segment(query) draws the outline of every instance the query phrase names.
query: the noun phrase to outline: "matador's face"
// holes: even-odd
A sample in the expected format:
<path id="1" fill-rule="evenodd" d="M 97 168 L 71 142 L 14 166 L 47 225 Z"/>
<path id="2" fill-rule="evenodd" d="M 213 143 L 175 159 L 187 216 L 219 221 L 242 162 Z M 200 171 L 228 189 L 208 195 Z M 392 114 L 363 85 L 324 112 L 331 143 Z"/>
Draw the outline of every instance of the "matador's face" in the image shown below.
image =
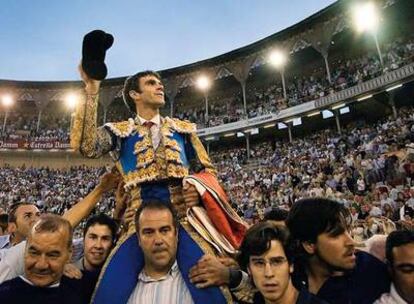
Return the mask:
<path id="1" fill-rule="evenodd" d="M 148 75 L 140 78 L 139 83 L 140 92 L 135 91 L 131 96 L 134 100 L 136 104 L 139 108 L 144 107 L 158 108 L 162 107 L 165 103 L 164 87 L 160 79 L 152 75 Z"/>

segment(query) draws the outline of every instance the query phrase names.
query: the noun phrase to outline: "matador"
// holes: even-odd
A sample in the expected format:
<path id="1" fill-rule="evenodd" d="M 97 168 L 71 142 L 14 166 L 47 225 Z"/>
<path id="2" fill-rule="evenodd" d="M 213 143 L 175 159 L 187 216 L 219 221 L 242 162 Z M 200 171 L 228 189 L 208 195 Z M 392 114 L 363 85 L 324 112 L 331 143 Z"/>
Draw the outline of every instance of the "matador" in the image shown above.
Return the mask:
<path id="1" fill-rule="evenodd" d="M 187 286 L 195 303 L 228 303 L 232 301 L 229 292 L 225 287 L 198 289 L 188 279 L 189 270 L 205 254 L 216 254 L 223 248 L 237 249 L 246 229 L 246 225 L 231 208 L 223 191 L 216 180 L 216 171 L 196 133 L 196 125 L 188 121 L 161 116 L 159 110 L 165 104 L 164 89 L 161 78 L 156 72 L 150 71 L 140 72 L 126 79 L 123 90 L 123 98 L 136 112 L 136 116 L 120 122 L 109 123 L 97 128 L 97 115 L 100 81 L 90 79 L 80 67 L 81 76 L 85 84 L 85 97 L 77 106 L 72 125 L 71 136 L 71 146 L 89 158 L 98 158 L 109 152 L 113 158 L 125 184 L 125 188 L 131 195 L 131 208 L 137 208 L 143 201 L 156 200 L 172 203 L 180 217 L 179 240 L 177 255 L 177 263 Z M 143 257 L 138 244 L 134 225 L 130 225 L 127 233 L 118 243 L 112 252 L 103 268 L 93 299 L 93 303 L 125 303 L 137 282 L 138 275 L 143 266 Z M 199 206 L 200 196 L 202 204 L 207 212 L 201 212 Z M 218 232 L 207 227 L 216 227 Z M 202 225 L 206 220 L 207 228 Z"/>

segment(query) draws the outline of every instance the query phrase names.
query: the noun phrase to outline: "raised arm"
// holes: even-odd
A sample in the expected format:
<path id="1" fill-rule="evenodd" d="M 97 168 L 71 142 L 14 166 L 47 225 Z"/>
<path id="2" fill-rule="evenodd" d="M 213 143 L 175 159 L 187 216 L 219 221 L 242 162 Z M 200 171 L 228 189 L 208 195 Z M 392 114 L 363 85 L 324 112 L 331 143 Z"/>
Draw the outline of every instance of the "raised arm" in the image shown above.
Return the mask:
<path id="1" fill-rule="evenodd" d="M 105 173 L 100 179 L 99 183 L 88 195 L 64 213 L 62 217 L 69 221 L 71 225 L 75 228 L 79 223 L 91 213 L 93 209 L 96 205 L 101 199 L 104 193 L 110 190 L 115 188 L 119 182 L 120 176 L 114 173 Z"/>
<path id="2" fill-rule="evenodd" d="M 91 158 L 98 158 L 112 150 L 114 141 L 115 140 L 112 134 L 104 127 L 97 128 L 97 113 L 100 85 L 101 81 L 95 80 L 89 77 L 83 70 L 81 65 L 79 65 L 79 71 L 82 79 L 85 84 L 85 95 L 77 105 L 73 120 L 70 137 L 71 141 L 71 145 L 73 149 L 80 151 L 82 155 Z"/>

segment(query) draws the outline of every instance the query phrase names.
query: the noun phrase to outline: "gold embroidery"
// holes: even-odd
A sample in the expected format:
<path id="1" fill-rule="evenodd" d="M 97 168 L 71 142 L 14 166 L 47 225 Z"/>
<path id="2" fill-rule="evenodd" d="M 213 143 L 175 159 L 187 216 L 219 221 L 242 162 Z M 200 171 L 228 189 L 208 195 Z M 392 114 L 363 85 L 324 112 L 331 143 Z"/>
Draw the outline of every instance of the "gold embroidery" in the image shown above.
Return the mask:
<path id="1" fill-rule="evenodd" d="M 98 95 L 87 95 L 86 101 L 86 105 L 84 115 L 82 137 L 80 148 L 81 153 L 85 155 L 90 158 L 94 158 L 98 156 L 96 153 L 97 134 L 96 130 L 97 126 L 97 115 L 98 99 Z"/>
<path id="2" fill-rule="evenodd" d="M 167 171 L 167 163 L 165 157 L 165 148 L 163 144 L 161 142 L 158 148 L 155 153 L 156 153 L 155 156 L 156 163 L 158 167 L 159 177 L 160 181 L 162 179 L 166 179 L 168 178 Z"/>
<path id="3" fill-rule="evenodd" d="M 168 136 L 167 135 L 164 139 L 164 144 L 166 148 L 176 151 L 180 152 L 182 151 L 179 145 L 176 140 L 168 138 Z"/>
<path id="4" fill-rule="evenodd" d="M 75 110 L 75 113 L 71 115 L 73 115 L 73 120 L 72 127 L 70 133 L 70 142 L 72 149 L 77 150 L 75 151 L 79 150 L 81 142 L 82 136 L 82 131 L 84 122 L 85 112 L 85 104 L 86 100 L 84 98 L 80 98 Z"/>
<path id="5" fill-rule="evenodd" d="M 180 133 L 188 134 L 191 133 L 196 133 L 197 129 L 196 128 L 196 124 L 192 123 L 188 121 L 184 121 L 179 119 L 166 117 L 165 119 L 171 128 Z"/>
<path id="6" fill-rule="evenodd" d="M 142 203 L 141 192 L 141 188 L 139 185 L 131 189 L 130 194 L 131 192 L 131 197 L 130 208 L 136 211 L 140 206 Z M 128 234 L 134 233 L 135 231 L 135 221 L 133 221 L 129 224 L 128 229 Z"/>
<path id="7" fill-rule="evenodd" d="M 128 137 L 135 129 L 135 125 L 134 121 L 131 117 L 128 121 L 125 121 L 113 123 L 106 123 L 105 126 L 106 126 L 117 136 L 123 138 Z"/>
<path id="8" fill-rule="evenodd" d="M 217 172 L 215 168 L 211 162 L 207 153 L 203 145 L 200 140 L 196 134 L 191 134 L 190 137 L 191 143 L 196 153 L 199 160 L 203 166 L 206 172 L 213 173 L 211 174 L 217 175 Z"/>
<path id="9" fill-rule="evenodd" d="M 184 177 L 189 175 L 189 169 L 181 165 L 177 165 L 171 163 L 167 165 L 167 173 L 168 177 L 179 178 L 184 178 Z"/>
<path id="10" fill-rule="evenodd" d="M 178 151 L 173 150 L 169 149 L 166 149 L 165 152 L 165 157 L 167 161 L 168 162 L 170 163 L 183 164 L 181 158 L 180 152 Z"/>
<path id="11" fill-rule="evenodd" d="M 148 167 L 144 168 L 140 168 L 135 171 L 133 171 L 124 176 L 125 185 L 126 189 L 130 189 L 144 182 L 153 181 L 157 179 L 158 175 L 158 167 L 155 163 L 151 163 Z"/>
<path id="12" fill-rule="evenodd" d="M 140 135 L 143 137 L 135 143 L 134 150 L 134 154 L 137 154 L 148 149 L 153 148 L 152 146 L 152 142 L 150 138 L 148 133 Z"/>
<path id="13" fill-rule="evenodd" d="M 148 148 L 148 149 L 144 151 L 137 154 L 137 163 L 136 167 L 139 169 L 148 167 L 148 165 L 154 162 L 154 151 L 152 148 Z"/>
<path id="14" fill-rule="evenodd" d="M 96 95 L 86 95 L 86 101 L 85 98 L 81 98 L 76 108 L 71 133 L 71 144 L 73 149 L 80 150 L 82 154 L 86 155 L 88 157 L 95 157 L 96 135 L 96 129 L 97 111 L 99 94 Z"/>

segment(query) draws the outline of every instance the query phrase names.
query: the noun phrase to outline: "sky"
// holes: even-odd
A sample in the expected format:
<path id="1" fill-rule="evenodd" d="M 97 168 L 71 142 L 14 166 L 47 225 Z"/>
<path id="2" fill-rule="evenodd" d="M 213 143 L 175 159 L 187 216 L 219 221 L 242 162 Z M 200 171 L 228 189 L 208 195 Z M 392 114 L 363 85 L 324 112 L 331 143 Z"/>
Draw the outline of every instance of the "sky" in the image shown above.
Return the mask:
<path id="1" fill-rule="evenodd" d="M 144 69 L 162 70 L 210 58 L 244 46 L 275 33 L 300 21 L 334 2 L 333 0 L 162 0 L 155 1 L 127 0 L 1 0 L 0 11 L 0 79 L 41 81 L 78 80 L 77 66 L 81 59 L 82 39 L 85 34 L 98 28 L 112 34 L 115 38 L 114 45 L 107 51 L 106 62 L 108 69 L 108 78 L 126 76 Z"/>

